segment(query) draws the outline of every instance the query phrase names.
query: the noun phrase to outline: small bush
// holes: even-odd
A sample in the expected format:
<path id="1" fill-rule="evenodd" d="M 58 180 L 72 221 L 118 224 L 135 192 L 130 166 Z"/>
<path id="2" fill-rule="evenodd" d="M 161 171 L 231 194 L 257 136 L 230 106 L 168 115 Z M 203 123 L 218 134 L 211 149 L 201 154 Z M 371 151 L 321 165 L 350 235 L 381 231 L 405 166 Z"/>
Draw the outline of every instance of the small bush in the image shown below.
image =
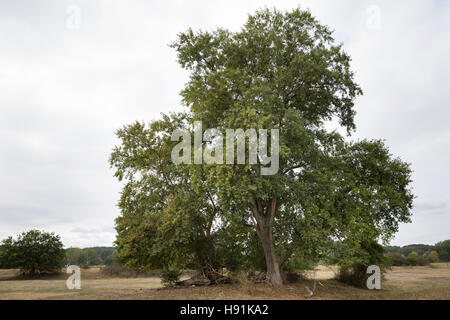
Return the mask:
<path id="1" fill-rule="evenodd" d="M 391 266 L 403 266 L 408 265 L 407 261 L 405 256 L 399 253 L 389 253 L 385 256 L 387 256 L 388 264 Z"/>
<path id="2" fill-rule="evenodd" d="M 351 267 L 340 267 L 339 273 L 337 275 L 337 280 L 344 283 L 357 287 L 366 288 L 366 281 L 368 276 L 366 272 L 368 266 L 364 264 L 359 264 Z"/>
<path id="3" fill-rule="evenodd" d="M 172 270 L 166 269 L 161 272 L 161 282 L 162 282 L 164 286 L 172 286 L 179 281 L 179 279 L 182 273 L 180 270 Z"/>
<path id="4" fill-rule="evenodd" d="M 286 262 L 283 268 L 284 271 L 289 272 L 303 271 L 310 270 L 314 269 L 317 265 L 318 263 L 312 259 L 313 258 L 303 256 L 298 253 L 295 253 L 291 255 L 291 256 Z"/>
<path id="5" fill-rule="evenodd" d="M 410 253 L 409 253 L 406 259 L 409 266 L 414 266 L 418 265 L 418 261 L 420 256 L 415 252 L 414 251 Z"/>
<path id="6" fill-rule="evenodd" d="M 417 260 L 417 261 L 416 265 L 421 266 L 425 266 L 430 264 L 430 259 L 428 257 L 424 256 L 419 256 Z"/>
<path id="7" fill-rule="evenodd" d="M 439 261 L 439 256 L 437 252 L 438 251 L 431 251 L 427 256 L 430 261 L 434 263 Z"/>

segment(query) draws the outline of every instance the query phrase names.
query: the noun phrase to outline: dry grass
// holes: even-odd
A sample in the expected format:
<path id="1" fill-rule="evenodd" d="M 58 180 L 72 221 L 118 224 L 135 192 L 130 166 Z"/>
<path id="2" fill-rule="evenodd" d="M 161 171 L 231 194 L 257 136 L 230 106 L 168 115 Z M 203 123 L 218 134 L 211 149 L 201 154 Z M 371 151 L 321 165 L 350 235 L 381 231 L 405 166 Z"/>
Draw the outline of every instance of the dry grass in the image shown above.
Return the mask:
<path id="1" fill-rule="evenodd" d="M 382 284 L 382 290 L 373 291 L 351 287 L 333 280 L 335 268 L 320 267 L 308 274 L 309 280 L 279 288 L 275 288 L 263 283 L 255 284 L 251 283 L 202 287 L 162 288 L 159 277 L 121 279 L 102 276 L 97 268 L 82 270 L 82 290 L 68 290 L 65 285 L 68 275 L 60 274 L 51 279 L 35 280 L 18 280 L 13 277 L 17 275 L 17 270 L 0 270 L 0 299 L 256 299 L 277 299 L 288 300 L 305 299 L 307 292 L 305 285 L 311 286 L 313 279 L 318 279 L 323 286 L 318 285 L 315 294 L 311 299 L 450 299 L 450 264 L 439 263 L 428 267 L 395 267 L 389 272 Z"/>
<path id="2" fill-rule="evenodd" d="M 120 299 L 123 293 L 136 292 L 146 289 L 155 289 L 161 287 L 160 278 L 156 277 L 142 278 L 130 278 L 124 279 L 120 278 L 106 277 L 101 274 L 99 268 L 81 269 L 81 290 L 68 290 L 66 286 L 66 280 L 70 275 L 63 273 L 51 277 L 45 277 L 38 280 L 22 280 L 18 277 L 18 270 L 0 270 L 0 299 L 116 299 Z"/>

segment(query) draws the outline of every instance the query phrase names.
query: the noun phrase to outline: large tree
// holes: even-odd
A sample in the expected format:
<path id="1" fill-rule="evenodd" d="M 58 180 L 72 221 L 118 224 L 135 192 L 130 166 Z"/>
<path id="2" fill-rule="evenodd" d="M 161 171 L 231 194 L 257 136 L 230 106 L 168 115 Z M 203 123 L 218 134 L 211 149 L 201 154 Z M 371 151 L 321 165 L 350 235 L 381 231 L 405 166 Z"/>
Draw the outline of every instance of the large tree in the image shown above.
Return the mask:
<path id="1" fill-rule="evenodd" d="M 2 241 L 0 248 L 0 264 L 8 268 L 20 268 L 23 274 L 33 275 L 45 273 L 52 273 L 58 271 L 61 267 L 65 257 L 65 252 L 59 236 L 53 233 L 43 232 L 36 230 L 30 230 L 19 235 L 17 239 L 10 237 Z"/>
<path id="2" fill-rule="evenodd" d="M 220 230 L 233 231 L 235 236 L 228 239 L 237 247 L 250 248 L 252 234 L 258 238 L 264 255 L 268 278 L 274 286 L 284 284 L 283 266 L 292 254 L 317 256 L 336 240 L 354 243 L 364 240 L 389 240 L 397 230 L 399 222 L 408 222 L 413 198 L 409 188 L 411 171 L 408 164 L 392 156 L 381 140 L 348 142 L 339 134 L 325 130 L 325 122 L 335 119 L 350 133 L 354 131 L 354 99 L 362 93 L 350 68 L 350 57 L 335 43 L 330 30 L 318 22 L 309 12 L 298 9 L 288 12 L 267 9 L 254 13 L 238 33 L 222 29 L 197 32 L 190 30 L 180 35 L 172 47 L 177 49 L 180 65 L 190 71 L 190 79 L 181 94 L 188 111 L 182 116 L 165 117 L 165 126 L 158 131 L 158 121 L 151 124 L 149 130 L 140 124 L 126 127 L 118 132 L 123 144 L 112 153 L 111 164 L 118 168 L 116 176 L 127 179 L 121 202 L 122 216 L 118 218 L 118 244 L 132 261 L 152 255 L 143 253 L 148 247 L 177 252 L 177 243 L 170 249 L 171 242 L 157 235 L 168 216 L 174 233 L 185 236 L 183 243 L 192 245 L 199 235 L 221 235 Z M 167 156 L 176 143 L 168 139 L 169 121 L 173 130 L 182 127 L 193 130 L 195 121 L 201 121 L 203 128 L 216 128 L 225 135 L 225 129 L 279 129 L 279 169 L 274 175 L 261 175 L 261 164 L 186 164 L 176 167 Z M 195 237 L 186 235 L 193 229 L 176 227 L 174 217 L 191 221 L 196 228 Z M 245 234 L 245 241 L 237 239 Z M 138 246 L 146 241 L 147 247 Z M 189 251 L 181 251 L 177 257 Z M 159 261 L 154 255 L 151 261 Z"/>

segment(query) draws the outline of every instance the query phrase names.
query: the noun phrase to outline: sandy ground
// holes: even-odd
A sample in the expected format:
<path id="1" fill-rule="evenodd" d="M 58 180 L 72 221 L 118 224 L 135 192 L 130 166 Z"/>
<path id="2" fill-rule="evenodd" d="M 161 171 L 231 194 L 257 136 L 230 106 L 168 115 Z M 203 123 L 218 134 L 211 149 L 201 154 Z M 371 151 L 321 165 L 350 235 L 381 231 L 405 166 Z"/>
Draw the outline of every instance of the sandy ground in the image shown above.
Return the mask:
<path id="1" fill-rule="evenodd" d="M 395 267 L 388 272 L 382 284 L 382 290 L 377 291 L 354 288 L 340 283 L 334 280 L 335 268 L 319 266 L 315 271 L 307 273 L 309 280 L 279 288 L 274 288 L 266 284 L 245 284 L 221 285 L 205 287 L 171 288 L 163 288 L 158 277 L 143 278 L 103 278 L 97 268 L 82 270 L 81 290 L 68 290 L 65 283 L 68 275 L 62 274 L 54 279 L 30 280 L 8 280 L 16 274 L 18 270 L 0 270 L 0 299 L 290 299 L 304 299 L 308 296 L 306 286 L 313 288 L 313 278 L 318 280 L 315 293 L 311 299 L 450 299 L 450 264 L 436 264 L 430 267 Z"/>

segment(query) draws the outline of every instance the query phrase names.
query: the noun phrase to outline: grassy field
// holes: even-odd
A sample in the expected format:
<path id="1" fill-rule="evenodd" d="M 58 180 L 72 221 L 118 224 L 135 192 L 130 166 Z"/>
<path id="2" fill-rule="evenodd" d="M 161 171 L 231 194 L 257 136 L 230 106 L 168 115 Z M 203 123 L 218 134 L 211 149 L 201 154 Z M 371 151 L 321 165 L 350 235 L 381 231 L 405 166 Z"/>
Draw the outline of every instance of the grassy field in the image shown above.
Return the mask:
<path id="1" fill-rule="evenodd" d="M 307 293 L 305 286 L 312 287 L 313 279 L 319 280 L 314 296 L 308 299 L 450 299 L 450 263 L 440 263 L 425 267 L 395 267 L 387 273 L 386 278 L 382 283 L 382 290 L 376 291 L 360 289 L 348 286 L 333 280 L 334 268 L 320 267 L 308 274 L 308 280 L 278 288 L 274 288 L 266 284 L 238 284 L 203 287 L 162 288 L 159 277 L 139 278 L 115 278 L 102 276 L 98 268 L 92 268 L 82 271 L 81 290 L 67 290 L 65 283 L 68 275 L 63 274 L 49 278 L 34 280 L 24 280 L 16 278 L 17 270 L 0 270 L 0 299 L 203 299 L 306 299 Z"/>

